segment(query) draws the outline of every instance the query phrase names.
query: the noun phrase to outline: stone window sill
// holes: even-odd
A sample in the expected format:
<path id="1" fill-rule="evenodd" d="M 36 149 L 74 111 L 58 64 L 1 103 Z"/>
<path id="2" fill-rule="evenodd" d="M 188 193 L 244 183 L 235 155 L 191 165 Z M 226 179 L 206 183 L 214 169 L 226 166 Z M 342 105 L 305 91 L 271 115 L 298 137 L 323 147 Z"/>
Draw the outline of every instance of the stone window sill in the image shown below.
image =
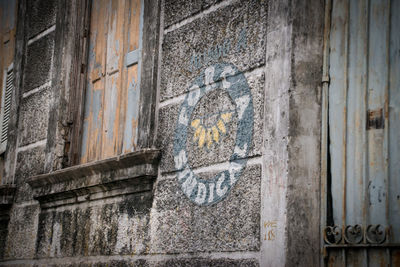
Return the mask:
<path id="1" fill-rule="evenodd" d="M 139 151 L 103 160 L 75 166 L 45 174 L 32 177 L 28 180 L 28 184 L 32 187 L 34 198 L 39 201 L 42 207 L 52 207 L 72 204 L 123 195 L 152 191 L 154 182 L 157 176 L 160 151 L 155 149 L 146 149 Z"/>

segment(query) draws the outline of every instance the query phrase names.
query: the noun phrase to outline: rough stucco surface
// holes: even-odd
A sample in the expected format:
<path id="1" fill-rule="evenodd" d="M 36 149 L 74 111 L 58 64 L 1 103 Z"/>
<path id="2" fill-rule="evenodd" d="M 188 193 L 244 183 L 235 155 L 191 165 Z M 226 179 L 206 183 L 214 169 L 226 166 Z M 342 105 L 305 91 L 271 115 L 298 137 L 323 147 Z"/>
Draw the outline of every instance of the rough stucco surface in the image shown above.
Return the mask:
<path id="1" fill-rule="evenodd" d="M 182 96 L 186 97 L 189 88 L 196 78 L 204 79 L 204 71 L 213 64 L 224 62 L 234 65 L 243 74 L 249 87 L 252 99 L 254 121 L 249 122 L 253 126 L 252 141 L 247 157 L 259 157 L 262 152 L 262 140 L 264 109 L 264 87 L 265 75 L 262 67 L 265 62 L 265 44 L 264 40 L 266 12 L 266 1 L 235 1 L 230 5 L 218 9 L 165 34 L 162 49 L 163 57 L 161 69 L 160 101 L 172 101 L 172 103 L 161 107 L 159 112 L 158 145 L 163 150 L 160 166 L 161 176 L 158 177 L 150 223 L 151 253 L 170 253 L 174 254 L 208 252 L 258 252 L 260 247 L 260 188 L 262 176 L 261 164 L 248 165 L 226 198 L 220 202 L 209 206 L 198 206 L 184 194 L 178 181 L 174 157 L 174 141 L 177 134 L 176 130 L 182 108 Z M 203 179 L 212 179 L 220 170 L 213 165 L 229 161 L 234 149 L 237 135 L 238 116 L 235 112 L 230 121 L 225 124 L 227 134 L 221 134 L 219 141 L 211 142 L 210 146 L 201 146 L 195 135 L 196 129 L 189 125 L 185 151 L 187 151 L 189 167 L 200 171 L 197 175 Z M 212 114 L 218 114 L 226 110 L 235 110 L 233 99 L 220 87 L 202 96 L 195 105 L 189 121 L 203 118 L 204 127 L 212 127 L 215 119 Z M 229 262 L 223 260 L 212 262 L 217 266 L 258 266 L 258 260 L 236 260 Z M 190 266 L 190 262 L 195 266 L 210 266 L 209 261 L 179 260 L 169 260 L 166 266 Z M 170 17 L 174 10 L 169 10 L 165 12 L 167 25 Z M 167 1 L 165 8 L 172 4 Z M 186 16 L 182 15 L 178 22 Z M 202 1 L 196 1 L 200 6 Z"/>
<path id="2" fill-rule="evenodd" d="M 17 159 L 15 177 L 17 185 L 18 185 L 14 200 L 16 203 L 20 203 L 32 200 L 32 190 L 30 186 L 26 183 L 27 179 L 34 175 L 43 173 L 44 169 L 45 153 L 45 149 L 44 144 L 24 151 L 20 151 L 17 155 Z"/>
<path id="3" fill-rule="evenodd" d="M 151 220 L 151 253 L 175 253 L 209 251 L 253 251 L 259 249 L 259 229 L 260 189 L 261 167 L 257 165 L 247 167 L 239 181 L 224 201 L 211 206 L 201 207 L 194 205 L 182 192 L 176 179 L 164 179 L 160 181 L 157 187 Z M 203 177 L 211 176 L 216 173 L 202 173 Z"/>
<path id="4" fill-rule="evenodd" d="M 30 38 L 42 32 L 48 28 L 55 24 L 56 18 L 56 12 L 58 1 L 56 0 L 49 0 L 45 1 L 41 0 L 27 0 L 28 6 L 28 35 Z"/>
<path id="5" fill-rule="evenodd" d="M 164 24 L 166 27 L 178 22 L 209 7 L 214 4 L 219 2 L 222 0 L 200 0 L 202 1 L 196 0 L 165 0 L 165 18 Z"/>
<path id="6" fill-rule="evenodd" d="M 163 64 L 161 70 L 161 78 L 160 99 L 164 100 L 181 94 L 187 91 L 191 83 L 199 74 L 204 66 L 209 66 L 217 62 L 229 62 L 239 68 L 242 72 L 265 64 L 265 45 L 264 41 L 266 13 L 266 2 L 262 1 L 252 1 L 244 2 L 240 1 L 232 5 L 216 10 L 216 11 L 185 25 L 178 29 L 168 33 L 164 36 L 163 51 Z M 205 53 L 206 55 L 205 59 L 193 64 L 193 56 L 198 56 Z M 245 47 L 239 44 L 242 30 L 247 39 Z"/>
<path id="7" fill-rule="evenodd" d="M 31 176 L 43 173 L 44 161 L 45 154 L 44 153 L 44 146 L 40 146 L 24 151 L 20 151 L 17 156 L 16 177 L 17 184 L 21 184 L 25 182 L 27 178 L 31 177 Z"/>
<path id="8" fill-rule="evenodd" d="M 35 88 L 40 86 L 49 81 L 51 76 L 50 72 L 52 64 L 52 59 L 54 48 L 54 32 L 48 34 L 42 38 L 34 42 L 28 46 L 27 53 L 27 60 L 25 70 L 23 92 L 27 92 Z"/>
<path id="9" fill-rule="evenodd" d="M 27 206 L 14 206 L 11 211 L 10 218 L 9 229 L 9 234 L 6 245 L 4 256 L 5 259 L 32 259 L 35 254 L 35 248 L 37 229 L 38 225 L 39 205 L 29 205 Z"/>
<path id="10" fill-rule="evenodd" d="M 19 129 L 20 131 L 20 146 L 28 145 L 29 144 L 46 139 L 47 133 L 47 129 L 49 114 L 49 110 L 51 98 L 51 87 L 46 87 L 38 93 L 31 95 L 21 100 Z"/>

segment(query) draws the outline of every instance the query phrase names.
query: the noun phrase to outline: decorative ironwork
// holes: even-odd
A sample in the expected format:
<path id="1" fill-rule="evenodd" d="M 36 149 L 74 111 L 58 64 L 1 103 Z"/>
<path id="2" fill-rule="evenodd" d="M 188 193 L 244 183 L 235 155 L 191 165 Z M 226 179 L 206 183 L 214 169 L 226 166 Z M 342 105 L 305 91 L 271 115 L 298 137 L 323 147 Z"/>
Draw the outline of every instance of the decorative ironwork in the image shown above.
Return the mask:
<path id="1" fill-rule="evenodd" d="M 329 245 L 358 245 L 365 244 L 363 245 L 374 244 L 380 244 L 384 243 L 387 239 L 388 231 L 389 228 L 379 224 L 373 225 L 364 226 L 357 224 L 355 225 L 348 225 L 345 227 L 333 226 L 329 226 L 325 227 L 323 231 L 324 239 L 325 243 Z"/>
<path id="2" fill-rule="evenodd" d="M 377 244 L 383 243 L 386 239 L 386 231 L 385 227 L 379 224 L 375 225 L 369 225 L 366 230 L 366 238 L 368 243 Z"/>
<path id="3" fill-rule="evenodd" d="M 342 231 L 340 227 L 336 226 L 326 226 L 324 230 L 324 239 L 327 244 L 339 244 L 342 239 Z"/>
<path id="4" fill-rule="evenodd" d="M 353 244 L 358 244 L 363 241 L 363 229 L 361 225 L 355 224 L 357 225 L 351 226 L 353 225 L 349 225 L 345 227 L 344 236 L 346 243 Z"/>

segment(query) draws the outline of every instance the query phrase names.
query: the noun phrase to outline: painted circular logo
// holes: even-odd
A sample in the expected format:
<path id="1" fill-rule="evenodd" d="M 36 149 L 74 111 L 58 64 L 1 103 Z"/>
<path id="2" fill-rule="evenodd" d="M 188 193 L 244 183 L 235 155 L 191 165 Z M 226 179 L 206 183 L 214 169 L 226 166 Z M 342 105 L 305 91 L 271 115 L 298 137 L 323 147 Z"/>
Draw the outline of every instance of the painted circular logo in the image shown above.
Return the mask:
<path id="1" fill-rule="evenodd" d="M 253 106 L 251 93 L 245 77 L 234 65 L 226 63 L 219 63 L 205 69 L 195 80 L 189 88 L 189 91 L 181 106 L 175 131 L 174 147 L 173 151 L 175 167 L 178 171 L 178 180 L 182 190 L 187 197 L 197 205 L 206 206 L 219 202 L 227 196 L 240 177 L 245 166 L 252 141 L 253 127 Z M 226 169 L 209 179 L 203 179 L 193 172 L 188 159 L 187 144 L 188 136 L 190 127 L 194 129 L 193 137 L 189 140 L 195 141 L 198 147 L 206 149 L 211 147 L 212 143 L 218 143 L 221 139 L 221 135 L 226 133 L 226 125 L 233 117 L 237 118 L 236 136 L 232 153 L 229 158 L 229 163 Z M 193 114 L 201 99 L 208 96 L 216 90 L 222 90 L 226 92 L 233 104 L 234 109 L 223 111 L 218 113 L 215 124 L 207 127 L 202 124 L 202 118 L 193 118 Z"/>

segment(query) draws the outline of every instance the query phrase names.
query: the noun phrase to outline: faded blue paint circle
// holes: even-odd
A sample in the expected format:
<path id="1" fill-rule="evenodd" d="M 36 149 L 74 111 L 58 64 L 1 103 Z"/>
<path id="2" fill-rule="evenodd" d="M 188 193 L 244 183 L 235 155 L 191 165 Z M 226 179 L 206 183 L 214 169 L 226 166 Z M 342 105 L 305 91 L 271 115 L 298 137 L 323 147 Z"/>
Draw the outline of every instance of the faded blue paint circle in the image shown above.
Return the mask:
<path id="1" fill-rule="evenodd" d="M 252 143 L 253 125 L 253 105 L 251 93 L 245 76 L 234 65 L 226 63 L 219 63 L 205 69 L 195 80 L 189 88 L 185 99 L 181 105 L 176 126 L 173 151 L 175 167 L 178 172 L 178 181 L 183 192 L 191 201 L 200 206 L 207 206 L 218 202 L 224 199 L 229 193 L 240 177 L 247 161 L 247 157 Z M 194 109 L 201 98 L 206 94 L 212 91 L 221 88 L 226 91 L 234 104 L 238 119 L 235 146 L 229 161 L 229 166 L 210 179 L 203 179 L 197 176 L 192 170 L 188 161 L 186 146 L 189 125 Z"/>

